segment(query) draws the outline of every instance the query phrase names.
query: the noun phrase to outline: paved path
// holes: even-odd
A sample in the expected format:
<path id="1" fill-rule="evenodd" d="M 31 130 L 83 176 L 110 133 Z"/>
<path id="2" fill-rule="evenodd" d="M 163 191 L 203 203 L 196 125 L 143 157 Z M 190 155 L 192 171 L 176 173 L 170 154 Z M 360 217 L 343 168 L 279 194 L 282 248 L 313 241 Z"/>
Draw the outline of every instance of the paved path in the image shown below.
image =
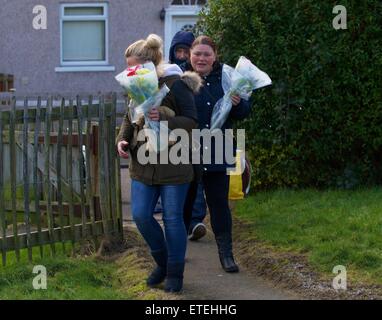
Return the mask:
<path id="1" fill-rule="evenodd" d="M 221 268 L 217 252 L 216 245 L 210 232 L 207 236 L 195 242 L 191 241 L 188 242 L 186 267 L 185 271 L 184 292 L 187 299 L 201 299 L 224 300 L 274 300 L 295 299 L 296 297 L 275 287 L 269 282 L 257 277 L 250 276 L 243 270 L 235 274 L 228 274 Z"/>
<path id="2" fill-rule="evenodd" d="M 228 274 L 221 268 L 213 236 L 210 231 L 205 237 L 195 242 L 189 241 L 187 250 L 183 296 L 187 299 L 237 300 L 271 300 L 298 299 L 298 297 L 292 293 L 277 288 L 270 282 L 261 278 L 250 275 L 243 270 L 236 274 Z M 130 181 L 127 169 L 123 169 L 121 175 L 122 182 L 124 223 L 126 225 L 135 226 L 131 219 L 130 204 Z M 160 220 L 160 215 L 156 215 L 157 219 Z"/>

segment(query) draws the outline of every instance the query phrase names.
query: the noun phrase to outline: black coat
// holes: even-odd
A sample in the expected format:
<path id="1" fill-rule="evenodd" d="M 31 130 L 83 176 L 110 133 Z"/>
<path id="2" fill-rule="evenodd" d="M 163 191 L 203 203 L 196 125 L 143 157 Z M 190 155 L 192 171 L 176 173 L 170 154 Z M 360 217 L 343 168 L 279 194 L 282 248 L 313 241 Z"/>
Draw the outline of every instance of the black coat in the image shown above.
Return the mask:
<path id="1" fill-rule="evenodd" d="M 209 129 L 213 107 L 218 100 L 224 96 L 224 93 L 221 82 L 222 76 L 222 69 L 223 65 L 216 63 L 211 73 L 207 76 L 202 77 L 204 83 L 198 94 L 195 95 L 195 104 L 197 109 L 198 121 L 198 129 Z M 232 106 L 232 108 L 228 118 L 221 129 L 224 131 L 226 129 L 232 129 L 232 120 L 241 120 L 247 117 L 250 112 L 250 103 L 242 99 L 238 106 Z M 229 167 L 234 167 L 234 165 L 226 163 L 227 162 L 224 156 L 222 164 L 217 163 L 215 155 L 216 151 L 214 142 L 211 145 L 211 163 L 209 164 L 203 163 L 203 171 L 225 171 Z M 232 148 L 233 154 L 236 154 L 235 141 L 229 147 L 224 139 L 223 150 L 223 156 L 226 147 Z M 202 138 L 200 142 L 202 154 L 207 150 Z M 192 66 L 189 64 L 185 64 L 181 66 L 184 70 L 192 70 Z"/>

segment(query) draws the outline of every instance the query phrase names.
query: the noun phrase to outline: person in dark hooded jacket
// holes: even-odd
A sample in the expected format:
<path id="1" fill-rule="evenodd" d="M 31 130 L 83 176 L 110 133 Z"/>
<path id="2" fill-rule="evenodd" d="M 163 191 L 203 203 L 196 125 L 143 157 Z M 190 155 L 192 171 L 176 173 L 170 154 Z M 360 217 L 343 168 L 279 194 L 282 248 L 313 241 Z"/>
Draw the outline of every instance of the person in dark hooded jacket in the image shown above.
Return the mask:
<path id="1" fill-rule="evenodd" d="M 190 53 L 190 49 L 191 45 L 195 38 L 192 32 L 178 31 L 174 36 L 172 40 L 169 52 L 169 63 L 178 65 L 179 67 L 184 64 L 189 60 Z M 163 213 L 162 201 L 160 197 L 159 197 L 158 201 L 154 210 L 154 213 Z M 186 228 L 188 225 L 186 223 Z"/>
<path id="2" fill-rule="evenodd" d="M 169 54 L 169 61 L 180 66 L 184 63 L 188 61 L 190 56 L 190 49 L 193 42 L 195 38 L 192 32 L 178 31 L 174 36 L 171 43 Z"/>
<path id="3" fill-rule="evenodd" d="M 206 216 L 207 207 L 204 195 L 203 183 L 200 180 L 197 184 L 197 189 L 192 191 L 197 193 L 191 197 L 195 198 L 195 199 L 192 207 L 185 207 L 184 217 L 186 228 L 188 232 L 188 239 L 195 241 L 205 236 L 207 231 L 207 229 L 203 221 Z M 171 45 L 169 56 L 170 63 L 177 63 L 184 72 L 190 59 L 190 49 L 195 38 L 192 32 L 180 31 L 174 35 Z M 189 206 L 187 202 L 185 206 Z"/>
<path id="4" fill-rule="evenodd" d="M 186 229 L 188 233 L 188 239 L 194 241 L 198 240 L 206 235 L 207 229 L 203 221 L 206 216 L 207 211 L 207 207 L 204 195 L 203 183 L 200 180 L 197 185 L 197 189 L 192 191 L 196 193 L 189 196 L 193 199 L 193 206 L 189 207 L 187 202 L 184 211 L 184 218 Z M 173 64 L 177 64 L 184 72 L 190 57 L 190 49 L 195 38 L 192 32 L 178 31 L 174 36 L 172 40 L 169 52 L 169 62 Z M 161 199 L 158 199 L 158 202 L 155 208 L 154 212 L 157 213 L 163 212 Z"/>

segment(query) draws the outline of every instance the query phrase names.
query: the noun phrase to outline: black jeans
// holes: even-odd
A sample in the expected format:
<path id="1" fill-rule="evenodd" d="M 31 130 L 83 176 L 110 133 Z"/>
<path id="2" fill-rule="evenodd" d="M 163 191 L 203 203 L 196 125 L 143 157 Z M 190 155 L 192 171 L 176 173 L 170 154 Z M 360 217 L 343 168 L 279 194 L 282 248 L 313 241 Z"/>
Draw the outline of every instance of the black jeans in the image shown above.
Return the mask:
<path id="1" fill-rule="evenodd" d="M 229 175 L 224 171 L 221 172 L 207 172 L 203 173 L 202 179 L 205 191 L 206 200 L 210 213 L 211 225 L 215 236 L 232 232 L 232 219 L 231 212 L 229 208 L 229 202 L 228 198 L 229 188 Z M 186 230 L 188 230 L 191 222 L 193 205 L 196 197 L 198 184 L 197 181 L 192 181 L 186 199 L 184 211 L 184 219 Z"/>

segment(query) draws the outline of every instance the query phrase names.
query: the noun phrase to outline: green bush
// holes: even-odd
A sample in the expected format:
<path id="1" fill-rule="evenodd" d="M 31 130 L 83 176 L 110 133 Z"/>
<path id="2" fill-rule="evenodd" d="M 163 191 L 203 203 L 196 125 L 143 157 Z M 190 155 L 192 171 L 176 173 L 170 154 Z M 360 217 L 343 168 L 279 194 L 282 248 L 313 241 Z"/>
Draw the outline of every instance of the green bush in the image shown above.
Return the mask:
<path id="1" fill-rule="evenodd" d="M 206 10 L 202 10 L 199 28 L 218 43 L 220 60 L 231 65 L 235 64 L 240 55 L 246 56 L 261 69 L 267 72 L 273 80 L 273 86 L 256 91 L 252 97 L 253 107 L 251 116 L 238 125 L 246 129 L 247 145 L 254 168 L 254 186 L 258 188 L 269 188 L 281 186 L 313 187 L 339 187 L 350 188 L 362 185 L 381 184 L 382 178 L 382 2 L 378 0 L 361 1 L 344 0 L 339 3 L 347 8 L 347 30 L 335 30 L 331 24 L 335 16 L 332 12 L 337 1 L 291 0 L 210 0 Z"/>

